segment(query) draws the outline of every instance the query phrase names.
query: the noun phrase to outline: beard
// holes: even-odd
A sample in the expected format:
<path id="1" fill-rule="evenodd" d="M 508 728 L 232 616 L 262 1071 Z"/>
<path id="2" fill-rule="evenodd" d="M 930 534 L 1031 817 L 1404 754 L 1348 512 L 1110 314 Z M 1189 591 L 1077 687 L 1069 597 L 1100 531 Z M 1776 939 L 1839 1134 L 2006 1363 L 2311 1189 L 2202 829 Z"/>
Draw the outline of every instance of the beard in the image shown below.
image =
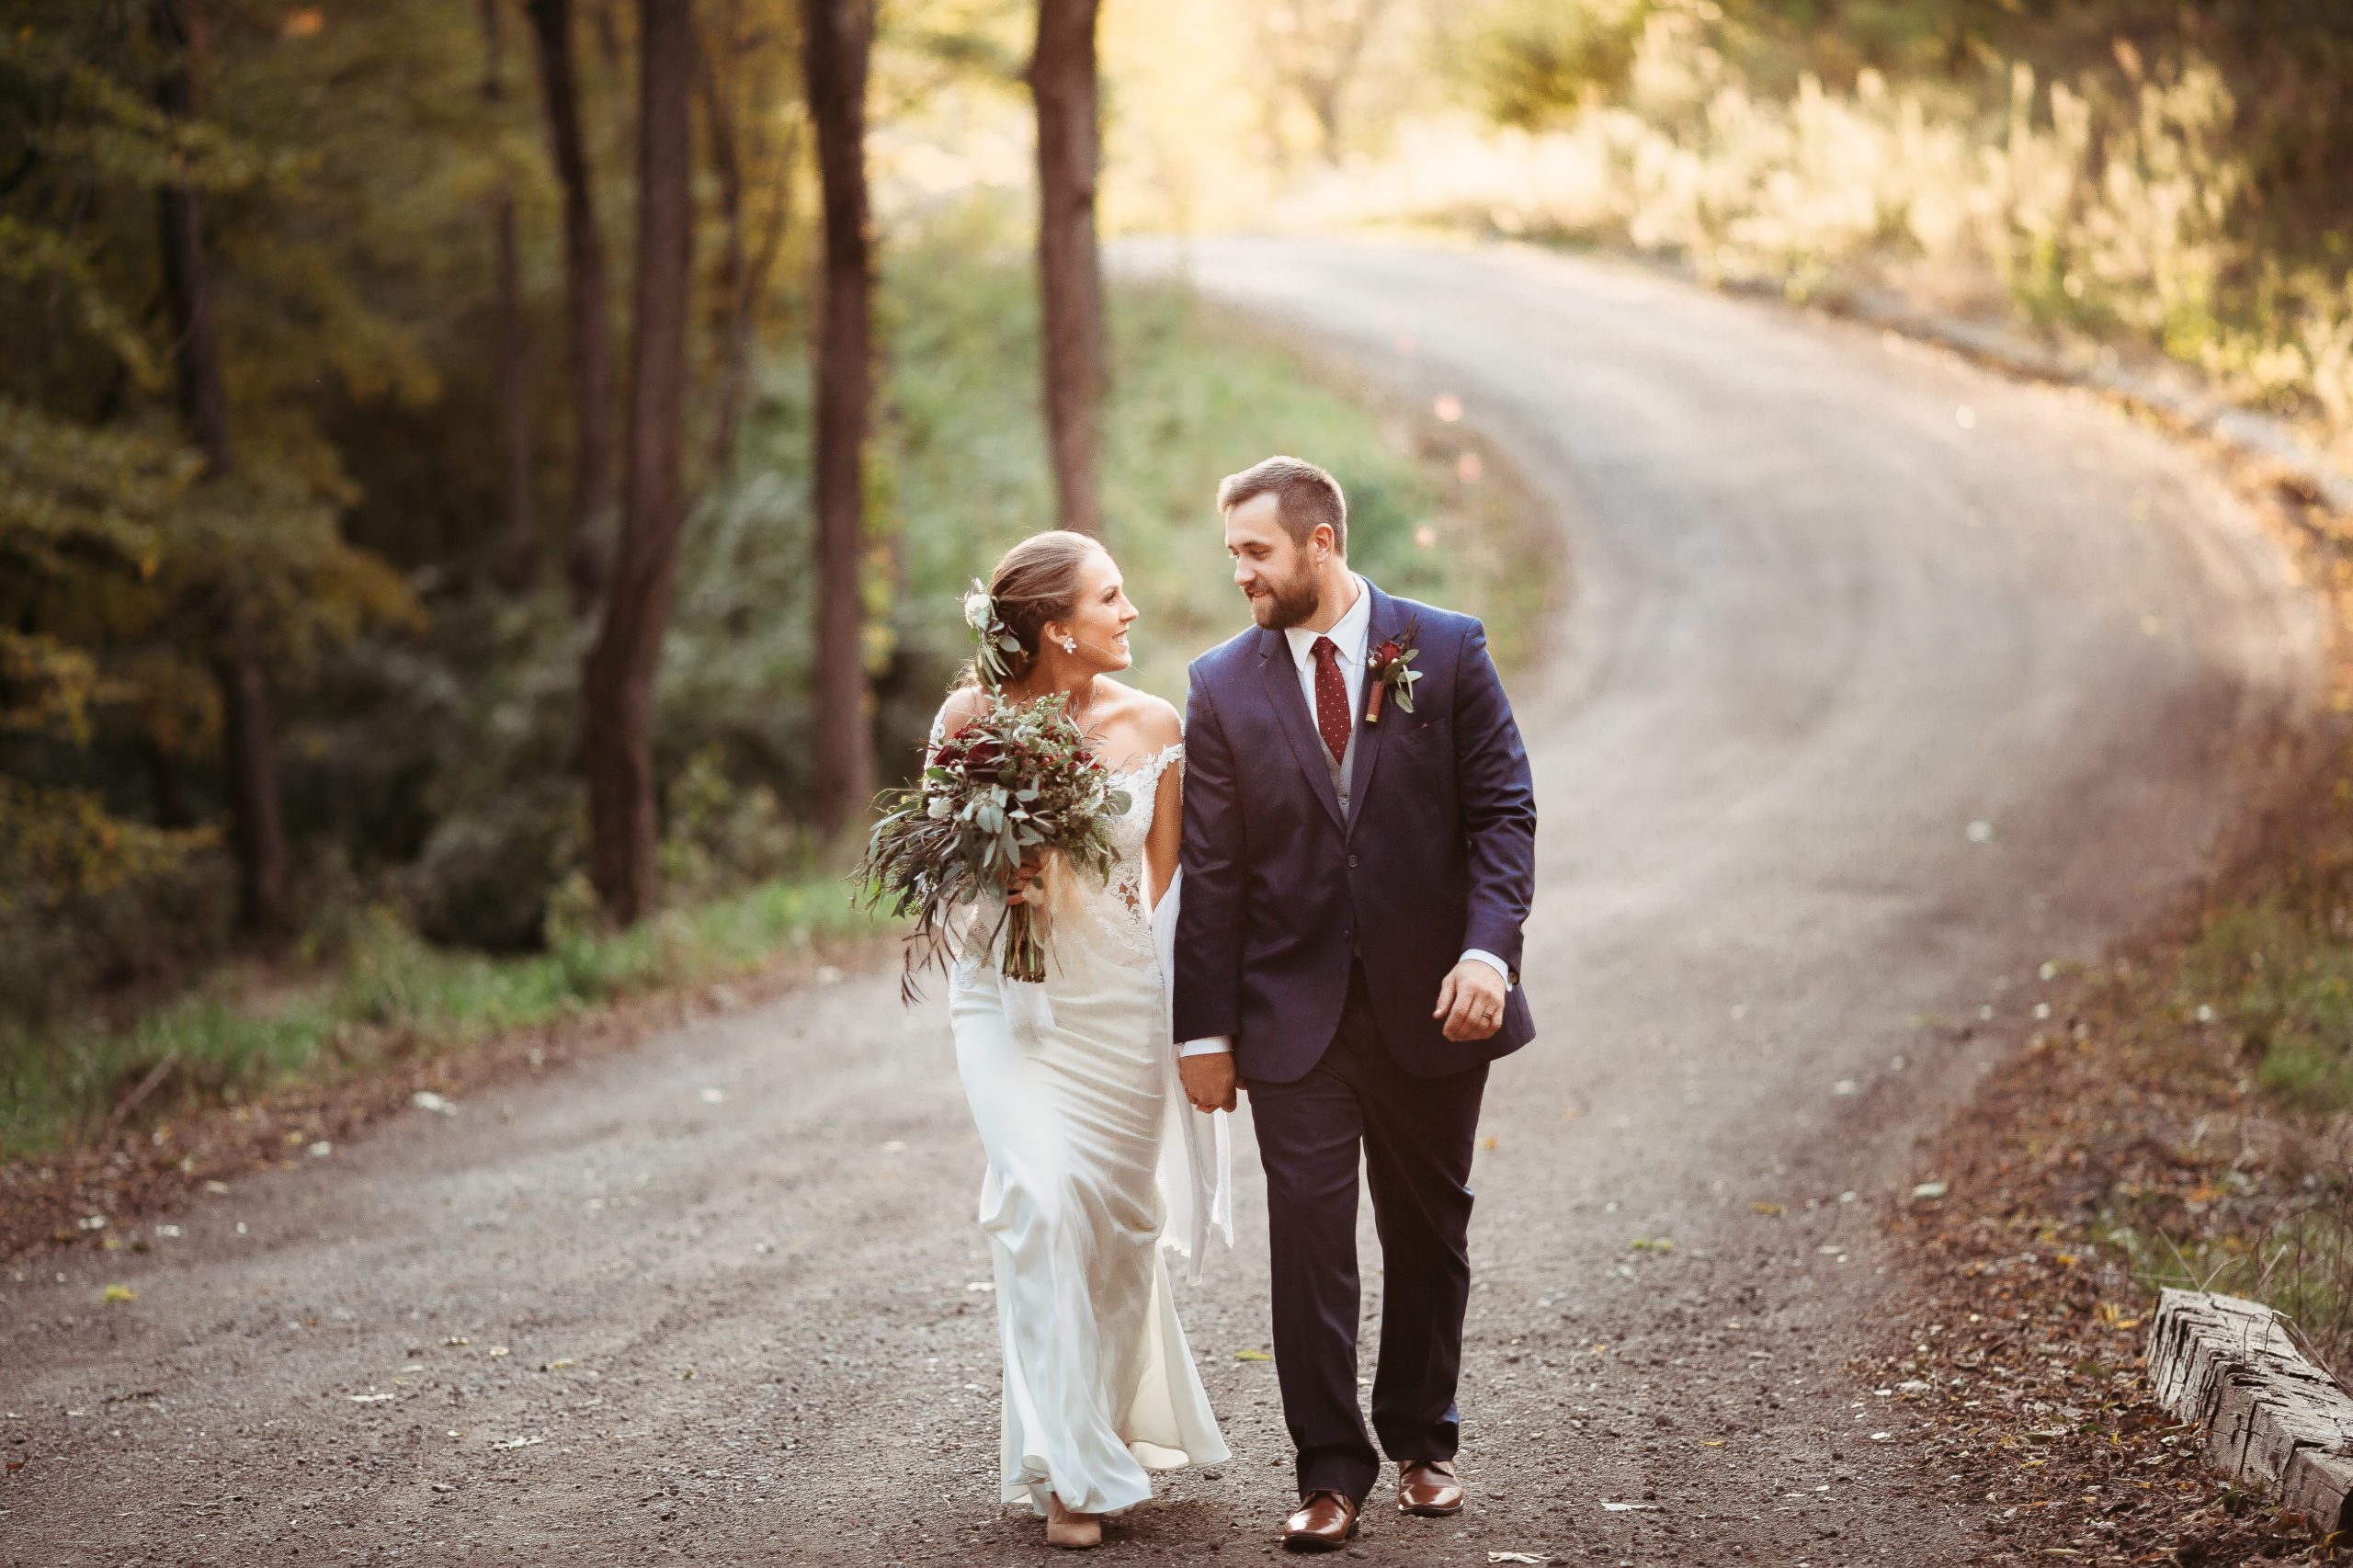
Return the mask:
<path id="1" fill-rule="evenodd" d="M 1313 569 L 1303 565 L 1294 575 L 1279 583 L 1270 583 L 1263 595 L 1251 597 L 1253 619 L 1260 628 L 1279 631 L 1302 623 L 1313 617 L 1320 607 L 1320 586 Z"/>

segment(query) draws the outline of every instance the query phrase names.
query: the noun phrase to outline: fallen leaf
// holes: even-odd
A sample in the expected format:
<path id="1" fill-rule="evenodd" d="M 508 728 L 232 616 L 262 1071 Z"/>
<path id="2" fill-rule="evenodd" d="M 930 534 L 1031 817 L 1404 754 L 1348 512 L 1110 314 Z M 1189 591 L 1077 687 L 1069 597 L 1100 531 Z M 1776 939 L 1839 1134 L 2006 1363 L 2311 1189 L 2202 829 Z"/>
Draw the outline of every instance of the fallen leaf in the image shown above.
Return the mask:
<path id="1" fill-rule="evenodd" d="M 109 1284 L 103 1289 L 102 1300 L 107 1302 L 131 1302 L 136 1301 L 136 1292 L 128 1286 L 119 1284 Z"/>
<path id="2" fill-rule="evenodd" d="M 1767 1200 L 1754 1200 L 1751 1205 L 1753 1211 L 1759 1215 L 1767 1217 L 1778 1217 L 1786 1212 L 1786 1206 L 1782 1203 Z"/>
<path id="3" fill-rule="evenodd" d="M 1239 1361 L 1267 1362 L 1272 1360 L 1271 1355 L 1267 1352 L 1253 1348 L 1245 1348 L 1235 1352 L 1233 1358 Z"/>

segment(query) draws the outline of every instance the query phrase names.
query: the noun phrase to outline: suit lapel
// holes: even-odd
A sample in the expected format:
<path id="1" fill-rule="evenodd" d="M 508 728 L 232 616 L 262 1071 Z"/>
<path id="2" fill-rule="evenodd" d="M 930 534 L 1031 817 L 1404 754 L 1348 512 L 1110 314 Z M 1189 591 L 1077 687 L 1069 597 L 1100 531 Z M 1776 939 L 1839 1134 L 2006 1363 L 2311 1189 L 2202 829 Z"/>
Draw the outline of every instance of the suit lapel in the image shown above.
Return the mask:
<path id="1" fill-rule="evenodd" d="M 1261 630 L 1258 661 L 1261 681 L 1298 765 L 1334 823 L 1345 827 L 1328 769 L 1324 763 L 1323 744 L 1309 710 L 1285 636 L 1280 631 Z"/>
<path id="2" fill-rule="evenodd" d="M 1386 733 L 1397 726 L 1399 710 L 1392 699 L 1383 699 L 1381 722 L 1367 724 L 1363 716 L 1370 704 L 1374 678 L 1370 668 L 1373 653 L 1385 639 L 1404 637 L 1404 620 L 1393 600 L 1367 579 L 1371 603 L 1366 647 L 1367 666 L 1355 716 L 1355 751 L 1349 790 L 1351 807 L 1344 830 L 1350 837 L 1365 812 L 1369 789 Z"/>

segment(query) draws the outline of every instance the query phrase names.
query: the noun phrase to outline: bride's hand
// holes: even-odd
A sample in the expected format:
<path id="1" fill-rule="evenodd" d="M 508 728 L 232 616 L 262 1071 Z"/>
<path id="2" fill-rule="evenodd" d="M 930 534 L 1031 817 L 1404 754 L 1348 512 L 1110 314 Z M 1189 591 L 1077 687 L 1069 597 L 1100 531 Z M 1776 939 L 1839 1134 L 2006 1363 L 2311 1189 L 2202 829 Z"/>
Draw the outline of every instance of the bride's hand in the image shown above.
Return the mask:
<path id="1" fill-rule="evenodd" d="M 1006 901 L 1008 905 L 1030 903 L 1029 890 L 1042 872 L 1042 859 L 1034 849 L 1030 855 L 1025 858 L 1008 878 L 1006 892 Z"/>

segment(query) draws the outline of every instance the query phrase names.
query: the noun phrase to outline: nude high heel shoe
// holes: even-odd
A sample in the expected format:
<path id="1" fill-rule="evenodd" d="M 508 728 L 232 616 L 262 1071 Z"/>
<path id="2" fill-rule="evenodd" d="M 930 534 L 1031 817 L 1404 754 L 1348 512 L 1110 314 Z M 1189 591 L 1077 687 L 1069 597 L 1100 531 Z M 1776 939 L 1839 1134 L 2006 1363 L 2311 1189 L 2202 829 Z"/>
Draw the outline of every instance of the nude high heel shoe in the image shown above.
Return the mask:
<path id="1" fill-rule="evenodd" d="M 1075 1550 L 1090 1549 L 1100 1545 L 1103 1538 L 1100 1517 L 1095 1515 L 1074 1512 L 1065 1507 L 1059 1496 L 1050 1494 L 1045 1539 L 1050 1546 Z"/>

